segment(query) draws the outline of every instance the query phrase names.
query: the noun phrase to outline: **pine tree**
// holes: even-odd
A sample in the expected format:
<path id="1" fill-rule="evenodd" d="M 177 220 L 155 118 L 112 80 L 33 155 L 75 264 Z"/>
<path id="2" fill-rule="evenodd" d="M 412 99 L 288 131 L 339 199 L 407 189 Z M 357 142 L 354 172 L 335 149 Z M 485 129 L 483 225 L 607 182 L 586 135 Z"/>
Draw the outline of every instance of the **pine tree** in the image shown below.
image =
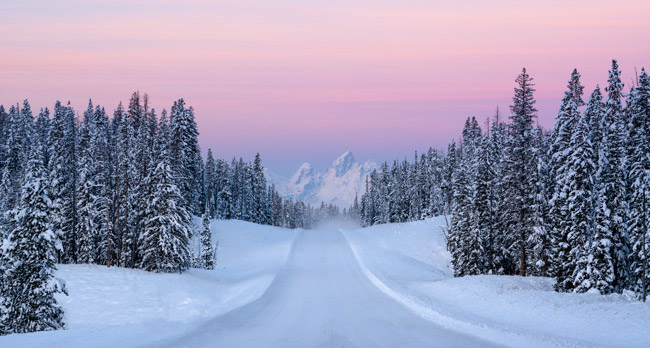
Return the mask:
<path id="1" fill-rule="evenodd" d="M 158 164 L 151 173 L 148 183 L 152 188 L 152 194 L 149 200 L 146 213 L 147 218 L 144 224 L 142 247 L 142 260 L 141 265 L 145 270 L 159 272 L 181 272 L 188 268 L 190 259 L 189 240 L 191 234 L 190 227 L 191 222 L 190 216 L 182 203 L 183 199 L 174 179 L 169 157 L 169 148 L 171 144 L 163 129 L 158 139 L 159 144 L 157 148 L 161 149 L 157 159 Z"/>
<path id="2" fill-rule="evenodd" d="M 171 111 L 169 123 L 170 131 L 170 148 L 171 164 L 176 182 L 183 198 L 182 204 L 191 211 L 197 210 L 198 199 L 194 179 L 198 173 L 197 162 L 197 154 L 200 155 L 200 150 L 198 146 L 198 132 L 196 123 L 194 119 L 194 112 L 192 107 L 186 108 L 185 101 L 181 98 L 173 104 Z"/>
<path id="3" fill-rule="evenodd" d="M 602 94 L 599 86 L 597 85 L 596 89 L 592 93 L 584 113 L 589 129 L 590 143 L 591 141 L 594 154 L 594 160 L 597 170 L 598 166 L 600 149 L 600 145 L 603 139 L 603 129 L 600 128 L 603 126 L 602 120 L 604 116 L 604 106 L 602 98 Z"/>
<path id="4" fill-rule="evenodd" d="M 76 175 L 77 171 L 76 164 L 76 131 L 74 111 L 68 106 L 63 106 L 58 100 L 55 106 L 48 139 L 48 147 L 50 151 L 48 189 L 51 201 L 51 207 L 49 215 L 50 221 L 50 227 L 61 242 L 63 247 L 58 256 L 58 263 L 75 263 L 77 259 L 76 208 Z"/>
<path id="5" fill-rule="evenodd" d="M 13 223 L 9 217 L 7 216 L 7 212 L 13 209 L 13 204 L 10 199 L 9 195 L 4 194 L 0 196 L 0 240 L 3 240 L 8 232 L 13 229 Z M 11 184 L 10 173 L 9 169 L 5 167 L 0 178 L 0 192 L 8 192 L 12 189 Z"/>
<path id="6" fill-rule="evenodd" d="M 252 214 L 253 222 L 261 224 L 268 224 L 268 217 L 266 213 L 266 179 L 264 173 L 264 169 L 261 163 L 261 159 L 259 153 L 257 153 L 254 160 L 252 171 L 252 185 L 251 187 L 253 210 Z"/>
<path id="7" fill-rule="evenodd" d="M 559 280 L 557 286 L 572 277 L 572 273 L 565 261 L 559 261 L 566 259 L 569 247 L 566 240 L 569 227 L 567 224 L 571 222 L 567 208 L 569 204 L 567 201 L 569 192 L 567 180 L 571 174 L 569 154 L 572 138 L 580 117 L 579 107 L 585 104 L 582 98 L 584 88 L 579 81 L 580 75 L 575 68 L 568 83 L 566 91 L 561 104 L 551 135 L 549 152 L 548 156 L 550 160 L 549 168 L 550 184 L 548 190 L 551 196 L 549 203 L 550 208 L 548 217 L 553 245 L 552 250 L 553 258 L 559 263 L 550 265 L 551 275 L 555 275 Z M 562 274 L 555 274 L 556 270 Z"/>
<path id="8" fill-rule="evenodd" d="M 622 93 L 623 85 L 620 79 L 620 73 L 616 60 L 614 60 L 609 75 L 607 91 L 608 95 L 602 120 L 601 128 L 604 132 L 602 142 L 599 146 L 599 158 L 597 177 L 597 196 L 595 218 L 595 225 L 596 233 L 604 238 L 611 236 L 611 248 L 609 252 L 612 260 L 614 276 L 608 288 L 600 288 L 602 293 L 621 292 L 628 281 L 628 271 L 627 256 L 629 252 L 629 242 L 626 227 L 626 208 L 625 157 L 625 145 L 626 127 L 622 111 Z"/>
<path id="9" fill-rule="evenodd" d="M 129 213 L 128 198 L 131 184 L 128 176 L 130 159 L 131 140 L 129 136 L 126 114 L 121 101 L 114 112 L 112 122 L 112 127 L 114 147 L 113 162 L 113 209 L 114 213 L 113 222 L 113 227 L 116 252 L 115 262 L 117 266 L 127 266 L 126 249 L 129 232 L 129 224 L 128 219 Z"/>
<path id="10" fill-rule="evenodd" d="M 476 189 L 476 194 L 474 202 L 476 212 L 477 226 L 484 255 L 484 266 L 486 272 L 494 272 L 494 223 L 494 213 L 492 205 L 493 186 L 495 181 L 493 157 L 490 154 L 489 139 L 486 137 L 481 137 L 478 144 L 476 166 L 477 164 Z"/>
<path id="11" fill-rule="evenodd" d="M 207 206 L 202 218 L 202 228 L 200 236 L 201 247 L 200 252 L 200 256 L 201 264 L 202 268 L 210 270 L 214 269 L 214 261 L 216 256 L 212 248 L 212 243 L 210 225 L 210 213 Z"/>
<path id="12" fill-rule="evenodd" d="M 570 248 L 567 274 L 571 271 L 570 279 L 558 279 L 558 286 L 563 286 L 563 290 L 574 290 L 578 292 L 583 292 L 588 290 L 593 286 L 594 280 L 592 272 L 595 268 L 591 265 L 593 258 L 590 245 L 593 223 L 592 219 L 593 203 L 592 195 L 593 191 L 595 169 L 593 151 L 590 143 L 588 126 L 586 118 L 580 116 L 576 106 L 572 100 L 568 106 L 569 113 L 578 114 L 578 122 L 575 126 L 568 157 L 566 185 L 567 185 L 567 209 L 569 221 L 565 230 L 567 242 Z"/>
<path id="13" fill-rule="evenodd" d="M 91 148 L 91 138 L 95 132 L 94 111 L 92 101 L 90 101 L 79 130 L 79 160 L 77 165 L 78 171 L 78 189 L 77 210 L 78 214 L 77 225 L 78 261 L 82 263 L 97 263 L 99 258 L 98 242 L 99 238 L 97 234 L 99 230 L 97 218 L 101 213 L 96 210 L 96 187 L 97 185 L 94 170 L 94 155 Z"/>
<path id="14" fill-rule="evenodd" d="M 630 281 L 629 287 L 637 293 L 645 302 L 649 290 L 647 276 L 647 252 L 649 248 L 648 227 L 648 190 L 650 183 L 650 78 L 643 68 L 637 86 L 630 95 L 627 108 L 630 115 L 628 153 L 629 182 L 631 183 L 631 192 L 629 202 L 629 213 L 628 226 L 631 250 L 628 260 L 630 265 Z"/>
<path id="15" fill-rule="evenodd" d="M 510 228 L 510 233 L 513 237 L 515 250 L 512 250 L 513 255 L 518 254 L 519 275 L 526 276 L 529 249 L 526 242 L 535 224 L 534 217 L 535 205 L 535 182 L 527 179 L 535 176 L 536 170 L 535 152 L 533 134 L 533 122 L 536 117 L 535 101 L 533 94 L 535 90 L 532 80 L 524 67 L 516 80 L 517 84 L 513 100 L 510 130 L 510 139 L 506 162 L 506 171 L 505 180 L 508 190 L 506 194 L 509 200 L 507 209 L 509 216 Z"/>
<path id="16" fill-rule="evenodd" d="M 33 116 L 28 101 L 25 99 L 22 110 L 18 105 L 10 107 L 9 116 L 9 126 L 6 143 L 5 167 L 9 169 L 9 177 L 11 181 L 11 190 L 5 194 L 9 194 L 8 200 L 13 208 L 17 205 L 20 198 L 21 188 L 21 184 L 25 174 L 25 169 L 28 161 L 32 135 L 34 131 Z"/>
<path id="17" fill-rule="evenodd" d="M 459 163 L 459 167 L 454 176 L 454 194 L 452 224 L 449 239 L 450 249 L 452 253 L 452 263 L 454 267 L 455 276 L 474 275 L 484 273 L 484 253 L 482 237 L 485 233 L 481 229 L 481 215 L 485 216 L 481 210 L 486 208 L 486 197 L 479 198 L 477 188 L 479 163 L 478 158 L 478 148 L 482 140 L 481 130 L 475 118 L 467 118 L 463 132 L 462 154 Z"/>
<path id="18" fill-rule="evenodd" d="M 48 209 L 49 202 L 42 159 L 41 147 L 37 138 L 33 137 L 31 153 L 23 182 L 19 207 L 11 213 L 15 221 L 15 227 L 2 246 L 3 281 L 0 287 L 1 306 L 7 315 L 1 318 L 0 334 L 21 333 L 59 329 L 64 327 L 63 314 L 54 297 L 54 293 L 65 292 L 64 284 L 54 276 L 56 257 L 56 250 L 62 246 L 56 236 L 48 227 Z"/>
<path id="19" fill-rule="evenodd" d="M 506 248 L 509 244 L 507 231 L 505 223 L 507 215 L 507 201 L 505 195 L 505 184 L 504 180 L 505 170 L 506 151 L 508 144 L 508 135 L 507 126 L 504 122 L 500 120 L 500 114 L 497 107 L 494 121 L 492 123 L 489 140 L 489 153 L 491 157 L 493 177 L 494 179 L 490 187 L 490 205 L 492 212 L 492 230 L 494 234 L 492 238 L 492 267 L 488 266 L 488 272 L 499 274 L 504 274 L 509 267 L 509 256 Z"/>
<path id="20" fill-rule="evenodd" d="M 227 163 L 223 162 L 223 166 L 221 166 L 222 169 L 219 176 L 220 178 L 219 182 L 220 190 L 218 194 L 219 199 L 218 208 L 218 217 L 222 219 L 230 219 L 234 217 L 233 211 L 234 209 L 233 184 L 235 183 L 233 174 L 234 168 L 230 167 Z"/>
<path id="21" fill-rule="evenodd" d="M 4 171 L 5 166 L 6 152 L 7 139 L 10 125 L 9 115 L 7 114 L 3 105 L 0 105 L 0 170 Z"/>
<path id="22" fill-rule="evenodd" d="M 50 158 L 48 143 L 48 139 L 50 131 L 51 124 L 50 117 L 50 112 L 48 108 L 44 108 L 46 109 L 42 109 L 37 117 L 35 124 L 35 129 L 38 141 L 42 149 L 43 163 L 45 169 L 49 168 L 49 156 Z"/>
<path id="23" fill-rule="evenodd" d="M 111 212 L 110 208 L 112 184 L 111 179 L 111 164 L 110 127 L 108 117 L 103 107 L 96 106 L 93 119 L 94 125 L 91 135 L 90 147 L 93 158 L 93 166 L 92 171 L 94 178 L 95 185 L 93 189 L 95 197 L 93 204 L 95 214 L 94 218 L 98 227 L 96 236 L 99 240 L 95 243 L 98 245 L 98 259 L 97 261 L 110 267 L 110 261 L 113 250 L 114 242 L 111 231 Z"/>
<path id="24" fill-rule="evenodd" d="M 216 204 L 218 196 L 217 185 L 217 167 L 211 149 L 208 149 L 207 157 L 205 167 L 204 179 L 205 195 L 205 199 L 207 203 L 208 209 L 213 215 L 216 210 L 218 205 Z M 209 216 L 212 218 L 215 216 Z"/>
<path id="25" fill-rule="evenodd" d="M 549 204 L 551 183 L 549 179 L 549 138 L 539 126 L 535 131 L 535 142 L 537 170 L 534 180 L 536 184 L 534 211 L 534 217 L 535 225 L 532 233 L 527 241 L 532 247 L 532 252 L 533 262 L 529 263 L 528 269 L 528 273 L 539 276 L 548 276 L 552 271 L 552 240 L 549 213 L 550 209 Z"/>
<path id="26" fill-rule="evenodd" d="M 457 150 L 455 140 L 452 139 L 451 143 L 448 146 L 447 155 L 444 162 L 442 183 L 441 184 L 441 189 L 443 194 L 444 204 L 444 210 L 445 214 L 452 210 L 453 192 L 453 176 L 456 169 L 457 163 Z"/>

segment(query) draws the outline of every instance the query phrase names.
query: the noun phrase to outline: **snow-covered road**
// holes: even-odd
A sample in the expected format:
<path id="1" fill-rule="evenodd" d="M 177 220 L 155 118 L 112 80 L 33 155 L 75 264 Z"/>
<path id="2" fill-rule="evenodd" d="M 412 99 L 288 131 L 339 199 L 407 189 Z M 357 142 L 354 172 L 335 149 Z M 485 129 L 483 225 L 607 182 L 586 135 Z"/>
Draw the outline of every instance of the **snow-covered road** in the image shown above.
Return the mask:
<path id="1" fill-rule="evenodd" d="M 211 320 L 169 343 L 169 347 L 448 347 L 491 346 L 489 343 L 445 329 L 416 315 L 383 293 L 370 282 L 363 273 L 343 235 L 338 230 L 306 230 L 298 232 L 289 259 L 265 293 L 258 299 L 242 307 Z"/>
<path id="2" fill-rule="evenodd" d="M 215 270 L 190 269 L 182 274 L 157 274 L 135 269 L 94 265 L 58 265 L 57 276 L 66 280 L 70 296 L 61 295 L 56 298 L 65 310 L 66 330 L 0 336 L 0 347 L 42 348 L 85 347 L 104 348 L 179 347 L 385 347 L 487 346 L 497 344 L 510 347 L 647 347 L 650 340 L 650 306 L 620 293 L 611 295 L 555 293 L 552 278 L 489 275 L 454 278 L 443 232 L 446 221 L 443 216 L 420 221 L 360 228 L 339 222 L 321 230 L 292 230 L 232 220 L 212 221 L 213 240 L 219 240 L 219 261 Z"/>

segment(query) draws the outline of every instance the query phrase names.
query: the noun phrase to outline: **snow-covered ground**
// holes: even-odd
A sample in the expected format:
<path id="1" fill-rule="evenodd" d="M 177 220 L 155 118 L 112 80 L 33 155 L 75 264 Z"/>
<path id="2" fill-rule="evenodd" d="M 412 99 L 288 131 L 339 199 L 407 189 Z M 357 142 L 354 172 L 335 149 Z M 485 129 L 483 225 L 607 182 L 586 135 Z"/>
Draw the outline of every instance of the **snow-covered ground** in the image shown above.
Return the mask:
<path id="1" fill-rule="evenodd" d="M 650 340 L 650 306 L 620 295 L 560 294 L 553 292 L 551 279 L 535 277 L 484 276 L 453 278 L 443 232 L 444 218 L 434 218 L 426 221 L 361 228 L 329 224 L 315 230 L 289 230 L 236 221 L 216 221 L 212 223 L 213 236 L 220 241 L 218 267 L 213 272 L 193 269 L 183 274 L 157 274 L 136 270 L 84 265 L 60 265 L 57 275 L 66 280 L 70 296 L 57 297 L 66 311 L 67 330 L 0 337 L 0 347 L 313 347 L 398 347 L 500 346 L 521 347 L 647 347 Z"/>
<path id="2" fill-rule="evenodd" d="M 622 295 L 562 294 L 553 291 L 554 280 L 548 278 L 505 276 L 481 276 L 453 278 L 442 230 L 446 225 L 444 218 L 439 217 L 430 220 L 410 223 L 380 225 L 362 229 L 343 231 L 367 277 L 385 293 L 421 316 L 452 330 L 468 333 L 495 343 L 516 347 L 545 347 L 556 346 L 595 347 L 648 347 L 650 343 L 650 306 Z"/>
<path id="3" fill-rule="evenodd" d="M 0 336 L 0 347 L 133 347 L 160 342 L 164 342 L 184 334 L 205 321 L 255 300 L 264 293 L 286 261 L 296 231 L 237 221 L 212 221 L 211 226 L 213 237 L 219 239 L 218 265 L 214 271 L 192 269 L 182 274 L 157 274 L 139 270 L 91 265 L 59 265 L 56 275 L 66 281 L 69 296 L 61 295 L 56 298 L 64 309 L 68 330 L 17 335 Z"/>

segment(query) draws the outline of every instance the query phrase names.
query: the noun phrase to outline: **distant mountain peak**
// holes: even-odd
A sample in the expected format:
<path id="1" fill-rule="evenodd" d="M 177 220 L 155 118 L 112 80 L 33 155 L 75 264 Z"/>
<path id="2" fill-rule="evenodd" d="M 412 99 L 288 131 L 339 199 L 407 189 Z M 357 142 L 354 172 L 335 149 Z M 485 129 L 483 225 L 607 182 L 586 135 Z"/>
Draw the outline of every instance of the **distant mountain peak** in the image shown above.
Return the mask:
<path id="1" fill-rule="evenodd" d="M 333 162 L 331 167 L 322 172 L 316 172 L 309 163 L 303 163 L 289 180 L 274 179 L 278 192 L 286 198 L 290 197 L 314 205 L 318 205 L 322 202 L 335 204 L 345 209 L 353 203 L 355 196 L 361 196 L 365 187 L 366 176 L 373 170 L 377 168 L 377 164 L 372 161 L 368 161 L 361 165 L 355 159 L 351 151 L 346 151 Z"/>
<path id="2" fill-rule="evenodd" d="M 299 176 L 297 177 L 314 174 L 313 173 L 313 168 L 311 164 L 307 162 L 305 162 L 299 167 L 297 171 L 294 175 L 293 177 Z"/>
<path id="3" fill-rule="evenodd" d="M 340 177 L 352 168 L 357 163 L 351 151 L 348 150 L 340 156 L 333 162 L 332 167 L 336 169 L 336 175 Z"/>

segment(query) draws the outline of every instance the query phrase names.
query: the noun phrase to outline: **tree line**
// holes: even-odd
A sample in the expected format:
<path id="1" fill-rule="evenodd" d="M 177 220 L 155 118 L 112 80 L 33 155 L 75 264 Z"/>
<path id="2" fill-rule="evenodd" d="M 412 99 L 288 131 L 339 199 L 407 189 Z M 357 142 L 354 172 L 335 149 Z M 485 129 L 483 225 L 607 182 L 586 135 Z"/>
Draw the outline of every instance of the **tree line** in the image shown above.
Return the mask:
<path id="1" fill-rule="evenodd" d="M 594 292 L 605 294 L 633 291 L 644 302 L 648 288 L 647 275 L 647 203 L 650 178 L 650 79 L 644 68 L 626 93 L 617 61 L 613 60 L 604 92 L 597 85 L 586 102 L 578 70 L 572 72 L 553 128 L 549 132 L 537 125 L 533 79 L 524 68 L 517 78 L 508 122 L 504 121 L 497 110 L 495 117 L 482 128 L 474 116 L 466 120 L 459 147 L 452 139 L 445 156 L 433 149 L 412 163 L 396 162 L 390 167 L 386 164 L 369 176 L 358 210 L 358 215 L 364 225 L 415 220 L 442 214 L 450 215 L 448 239 L 455 276 L 483 274 L 554 276 L 556 290 L 562 292 Z"/>
<path id="2" fill-rule="evenodd" d="M 198 131 L 193 108 L 186 105 L 182 98 L 174 102 L 169 113 L 164 109 L 159 117 L 154 109 L 149 107 L 149 97 L 135 92 L 126 107 L 120 102 L 110 119 L 104 108 L 90 102 L 80 118 L 73 108 L 57 101 L 52 112 L 44 107 L 35 118 L 27 100 L 6 110 L 0 105 L 0 252 L 0 334 L 17 333 L 63 328 L 63 313 L 53 297 L 55 293 L 66 291 L 64 284 L 54 277 L 55 263 L 83 263 L 136 268 L 157 272 L 181 272 L 192 266 L 212 269 L 218 244 L 211 244 L 209 218 L 236 219 L 291 228 L 310 228 L 320 219 L 339 214 L 337 207 L 323 205 L 319 208 L 281 198 L 273 185 L 267 186 L 259 153 L 253 162 L 215 160 L 210 149 L 204 164 L 198 142 Z M 192 255 L 190 240 L 194 237 L 192 215 L 204 215 L 203 226 L 197 238 L 201 242 L 200 255 Z"/>

